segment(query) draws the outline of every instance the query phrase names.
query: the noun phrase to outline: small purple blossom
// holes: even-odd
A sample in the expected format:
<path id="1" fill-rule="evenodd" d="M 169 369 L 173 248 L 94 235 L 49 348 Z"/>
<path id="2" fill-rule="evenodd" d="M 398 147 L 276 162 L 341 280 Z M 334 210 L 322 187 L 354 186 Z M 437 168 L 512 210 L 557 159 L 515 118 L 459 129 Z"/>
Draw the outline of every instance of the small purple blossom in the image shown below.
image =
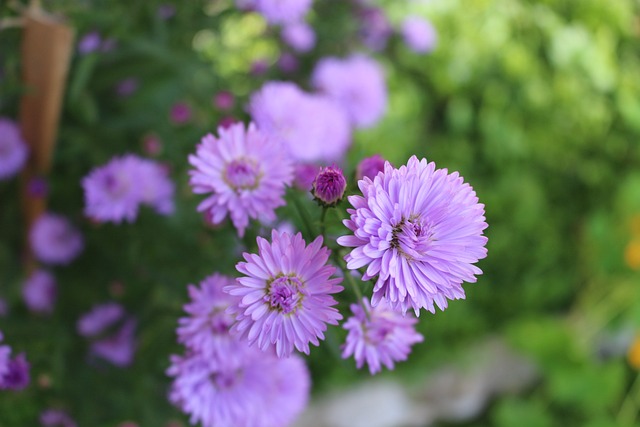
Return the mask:
<path id="1" fill-rule="evenodd" d="M 310 51 L 315 46 L 316 40 L 315 32 L 311 26 L 304 22 L 296 22 L 286 25 L 282 30 L 281 35 L 284 42 L 294 50 L 300 53 L 304 53 Z"/>
<path id="2" fill-rule="evenodd" d="M 117 331 L 107 337 L 99 339 L 91 344 L 91 353 L 109 362 L 118 367 L 125 367 L 130 365 L 133 361 L 136 348 L 135 331 L 137 323 L 135 319 L 128 318 L 124 323 Z"/>
<path id="3" fill-rule="evenodd" d="M 323 339 L 327 324 L 336 324 L 342 317 L 334 306 L 338 302 L 330 295 L 341 291 L 341 278 L 330 278 L 337 269 L 327 263 L 330 252 L 323 244 L 321 235 L 307 246 L 300 233 L 291 235 L 273 230 L 271 243 L 260 237 L 256 238 L 259 249 L 258 254 L 243 253 L 246 262 L 237 263 L 236 269 L 245 276 L 237 279 L 235 284 L 224 287 L 225 292 L 238 298 L 237 302 L 230 307 L 230 312 L 235 313 L 237 322 L 232 326 L 232 333 L 247 339 L 250 345 L 257 344 L 264 352 L 274 347 L 278 357 L 288 357 L 295 348 L 309 355 L 309 343 L 319 345 L 318 339 Z"/>
<path id="4" fill-rule="evenodd" d="M 362 128 L 372 127 L 383 115 L 387 107 L 387 92 L 384 74 L 379 64 L 374 60 L 362 55 L 355 55 L 345 59 L 330 57 L 320 60 L 315 69 L 312 76 L 313 86 L 334 100 L 346 110 L 352 123 L 356 126 Z"/>
<path id="5" fill-rule="evenodd" d="M 177 102 L 171 107 L 170 114 L 170 119 L 174 124 L 179 125 L 184 124 L 190 121 L 192 116 L 192 111 L 190 105 L 185 102 Z"/>
<path id="6" fill-rule="evenodd" d="M 313 182 L 312 187 L 312 193 L 317 201 L 324 206 L 335 206 L 343 198 L 347 184 L 346 179 L 341 169 L 335 166 L 322 168 L 318 173 Z"/>
<path id="7" fill-rule="evenodd" d="M 437 42 L 437 32 L 430 22 L 422 18 L 415 16 L 409 16 L 404 19 L 401 29 L 401 34 L 406 45 L 412 50 L 417 53 L 427 53 L 433 50 Z"/>
<path id="8" fill-rule="evenodd" d="M 231 426 L 278 427 L 290 425 L 306 406 L 309 397 L 310 385 L 310 376 L 304 361 L 297 355 L 281 360 L 270 353 L 263 353 L 247 347 L 232 358 L 214 358 L 205 356 L 195 352 L 182 356 L 171 356 L 171 365 L 166 374 L 174 378 L 168 399 L 188 415 L 192 424 L 199 423 L 204 427 Z"/>
<path id="9" fill-rule="evenodd" d="M 50 213 L 44 213 L 35 221 L 31 228 L 29 235 L 29 241 L 32 249 L 36 257 L 42 262 L 49 264 L 60 264 L 64 265 L 68 264 L 76 258 L 84 248 L 84 241 L 81 233 L 63 216 Z"/>
<path id="10" fill-rule="evenodd" d="M 285 73 L 292 73 L 298 70 L 299 66 L 299 62 L 295 55 L 289 52 L 282 52 L 278 59 L 278 66 L 281 71 Z"/>
<path id="11" fill-rule="evenodd" d="M 35 270 L 24 283 L 22 289 L 22 295 L 25 303 L 28 309 L 33 312 L 45 314 L 51 314 L 54 308 L 57 295 L 57 286 L 54 276 L 49 272 L 42 270 Z"/>
<path id="12" fill-rule="evenodd" d="M 22 137 L 20 130 L 16 123 L 8 119 L 0 117 L 0 180 L 8 179 L 16 175 L 24 166 L 27 160 L 28 154 L 28 148 Z"/>
<path id="13" fill-rule="evenodd" d="M 23 352 L 10 360 L 4 373 L 0 378 L 0 390 L 9 390 L 18 391 L 26 388 L 30 381 L 30 366 Z"/>
<path id="14" fill-rule="evenodd" d="M 261 76 L 265 74 L 266 74 L 269 69 L 270 65 L 269 61 L 265 59 L 260 58 L 254 60 L 251 65 L 250 73 L 254 76 Z"/>
<path id="15" fill-rule="evenodd" d="M 116 88 L 116 93 L 118 96 L 123 98 L 128 97 L 135 93 L 138 89 L 139 83 L 138 79 L 134 77 L 130 77 L 125 79 L 124 79 L 117 83 Z"/>
<path id="16" fill-rule="evenodd" d="M 385 298 L 393 309 L 405 312 L 412 307 L 418 316 L 421 307 L 435 313 L 434 302 L 443 311 L 447 306 L 447 299 L 465 298 L 462 281 L 473 282 L 482 271 L 473 264 L 486 256 L 486 238 L 482 233 L 487 227 L 484 215 L 484 205 L 479 203 L 475 191 L 456 172 L 449 174 L 446 169 L 436 169 L 435 163 L 412 156 L 406 165 L 395 170 L 387 161 L 384 172 L 372 179 L 365 178 L 357 183 L 364 196 L 350 196 L 349 201 L 354 208 L 347 210 L 351 217 L 343 223 L 355 234 L 337 238 L 340 245 L 354 248 L 345 258 L 348 268 L 354 270 L 367 266 L 363 280 L 377 279 L 373 290 L 372 305 L 376 306 Z"/>
<path id="17" fill-rule="evenodd" d="M 356 179 L 360 180 L 367 177 L 373 180 L 378 173 L 384 171 L 385 159 L 381 155 L 377 154 L 370 157 L 365 158 L 357 165 L 356 172 Z"/>
<path id="18" fill-rule="evenodd" d="M 42 427 L 77 427 L 76 422 L 64 411 L 56 409 L 45 409 L 40 415 L 40 423 Z"/>
<path id="19" fill-rule="evenodd" d="M 30 197 L 37 198 L 44 198 L 48 195 L 49 191 L 49 186 L 47 180 L 43 177 L 35 176 L 30 178 L 27 184 L 27 193 Z"/>
<path id="20" fill-rule="evenodd" d="M 379 51 L 385 48 L 389 37 L 393 34 L 393 29 L 383 9 L 378 7 L 364 6 L 358 13 L 360 21 L 360 25 L 359 34 L 362 41 L 367 47 L 375 51 Z"/>
<path id="21" fill-rule="evenodd" d="M 235 97 L 231 92 L 227 91 L 220 91 L 214 95 L 213 100 L 213 104 L 215 108 L 223 111 L 227 111 L 232 109 L 235 103 Z"/>
<path id="22" fill-rule="evenodd" d="M 257 12 L 263 15 L 268 22 L 275 25 L 292 23 L 302 21 L 305 16 L 310 9 L 312 5 L 313 0 L 253 0 L 253 6 Z"/>
<path id="23" fill-rule="evenodd" d="M 367 311 L 360 304 L 352 304 L 351 309 L 353 316 L 348 319 L 343 326 L 348 332 L 345 344 L 342 347 L 342 359 L 354 356 L 358 370 L 366 363 L 372 375 L 380 371 L 383 364 L 390 370 L 394 368 L 394 362 L 406 360 L 413 344 L 423 341 L 423 336 L 415 331 L 414 325 L 418 322 L 416 318 L 410 315 L 404 315 L 391 309 L 384 300 L 376 307 L 372 308 L 367 300 L 363 298 L 362 302 Z"/>
<path id="24" fill-rule="evenodd" d="M 81 55 L 85 55 L 99 50 L 102 44 L 102 38 L 100 34 L 96 31 L 92 31 L 82 36 L 78 43 L 78 51 Z"/>
<path id="25" fill-rule="evenodd" d="M 153 134 L 147 134 L 143 139 L 142 143 L 142 147 L 145 153 L 150 156 L 155 156 L 159 155 L 162 151 L 163 145 L 161 139 L 157 135 Z"/>
<path id="26" fill-rule="evenodd" d="M 259 129 L 274 137 L 277 141 L 284 145 L 292 158 L 297 162 L 340 161 L 351 144 L 351 131 L 347 116 L 342 108 L 332 101 L 323 96 L 307 94 L 293 83 L 285 82 L 269 82 L 251 96 L 249 109 L 253 119 Z"/>
<path id="27" fill-rule="evenodd" d="M 311 191 L 314 181 L 321 168 L 317 165 L 309 163 L 298 163 L 295 167 L 295 176 L 294 185 L 298 188 L 304 191 Z"/>
<path id="28" fill-rule="evenodd" d="M 77 330 L 79 334 L 85 337 L 90 337 L 97 336 L 123 318 L 125 314 L 124 308 L 120 304 L 113 302 L 101 304 L 95 306 L 87 313 L 80 318 L 77 323 Z"/>
<path id="29" fill-rule="evenodd" d="M 168 176 L 168 170 L 159 163 L 146 159 L 140 159 L 138 167 L 140 199 L 141 203 L 151 206 L 158 214 L 165 215 L 170 215 L 175 211 L 174 200 L 175 186 Z"/>
<path id="30" fill-rule="evenodd" d="M 282 147 L 251 124 L 247 128 L 239 122 L 227 129 L 218 128 L 219 139 L 208 133 L 196 148 L 196 155 L 189 155 L 189 162 L 194 168 L 190 173 L 190 183 L 195 194 L 213 193 L 197 206 L 199 212 L 207 211 L 211 212 L 211 221 L 216 225 L 229 215 L 239 235 L 243 236 L 250 219 L 259 219 L 263 221 L 275 221 L 275 209 L 285 203 L 283 198 L 286 186 L 292 182 L 293 171 Z"/>

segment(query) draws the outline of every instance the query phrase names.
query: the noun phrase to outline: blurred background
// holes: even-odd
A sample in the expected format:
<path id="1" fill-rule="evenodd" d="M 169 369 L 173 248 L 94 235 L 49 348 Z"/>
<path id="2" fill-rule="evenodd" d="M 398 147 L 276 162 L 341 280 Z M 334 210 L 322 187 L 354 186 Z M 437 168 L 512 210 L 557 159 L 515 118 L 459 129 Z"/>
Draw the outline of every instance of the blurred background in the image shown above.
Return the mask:
<path id="1" fill-rule="evenodd" d="M 0 427 L 36 425 L 43 408 L 63 408 L 82 426 L 170 426 L 188 425 L 187 419 L 166 401 L 168 356 L 179 351 L 174 331 L 187 297 L 186 286 L 216 271 L 231 275 L 243 247 L 230 227 L 213 230 L 195 210 L 199 200 L 188 187 L 187 157 L 204 134 L 229 121 L 249 121 L 246 105 L 250 95 L 269 80 L 291 80 L 308 89 L 310 74 L 319 58 L 363 51 L 373 56 L 384 68 L 389 95 L 387 113 L 375 127 L 356 131 L 344 168 L 351 174 L 360 159 L 377 153 L 399 166 L 414 154 L 463 175 L 486 206 L 488 257 L 477 264 L 485 272 L 475 284 L 465 284 L 466 301 L 453 301 L 445 312 L 423 313 L 418 326 L 426 341 L 414 347 L 408 361 L 373 377 L 338 355 L 341 330 L 307 357 L 314 381 L 312 405 L 296 426 L 419 426 L 633 426 L 640 408 L 640 274 L 640 4 L 635 0 L 394 0 L 382 1 L 316 0 L 307 20 L 316 33 L 315 48 L 298 53 L 283 41 L 278 27 L 270 26 L 259 13 L 238 10 L 232 0 L 187 1 L 47 0 L 42 5 L 48 12 L 65 18 L 75 37 L 51 169 L 42 179 L 48 209 L 69 217 L 85 236 L 84 252 L 70 265 L 53 268 L 59 289 L 56 308 L 49 317 L 31 313 L 22 301 L 21 287 L 27 276 L 20 178 L 0 181 L 0 328 L 15 351 L 25 351 L 31 365 L 31 383 L 23 392 L 0 392 Z M 122 153 L 137 153 L 165 164 L 176 187 L 176 213 L 166 218 L 143 209 L 135 224 L 98 224 L 84 218 L 81 179 L 93 168 Z M 76 320 L 95 304 L 116 300 L 138 319 L 135 360 L 126 368 L 87 359 L 87 341 L 76 334 Z M 17 120 L 22 95 L 20 15 L 27 2 L 1 1 L 0 14 L 6 25 L 0 31 L 0 115 Z M 399 25 L 409 15 L 424 18 L 434 26 L 438 38 L 428 53 L 416 53 L 402 38 Z M 382 44 L 375 41 L 377 27 L 386 35 Z"/>

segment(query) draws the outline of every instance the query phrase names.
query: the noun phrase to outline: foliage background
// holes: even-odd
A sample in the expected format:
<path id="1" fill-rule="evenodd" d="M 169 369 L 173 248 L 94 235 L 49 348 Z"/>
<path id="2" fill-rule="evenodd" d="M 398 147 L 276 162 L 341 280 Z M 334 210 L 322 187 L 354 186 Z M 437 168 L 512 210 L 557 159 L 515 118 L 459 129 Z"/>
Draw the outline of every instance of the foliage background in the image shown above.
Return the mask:
<path id="1" fill-rule="evenodd" d="M 394 37 L 385 51 L 375 54 L 387 73 L 391 105 L 383 121 L 373 129 L 357 132 L 347 171 L 363 156 L 379 153 L 398 166 L 414 153 L 460 174 L 473 185 L 486 208 L 489 257 L 478 265 L 485 271 L 476 284 L 466 286 L 467 300 L 454 302 L 445 312 L 421 316 L 420 328 L 427 340 L 389 376 L 407 381 L 463 354 L 480 336 L 499 335 L 536 362 L 543 373 L 537 385 L 523 395 L 500 397 L 469 426 L 598 426 L 633 425 L 640 400 L 635 371 L 624 356 L 632 337 L 621 350 L 606 344 L 611 337 L 634 336 L 640 325 L 638 240 L 640 236 L 640 43 L 639 4 L 633 0 L 434 0 L 427 2 L 390 0 L 382 3 L 394 24 L 410 12 L 428 17 L 439 31 L 438 48 L 429 56 L 415 55 Z M 185 419 L 166 402 L 168 354 L 178 352 L 174 332 L 189 283 L 196 283 L 214 270 L 231 274 L 243 246 L 230 229 L 209 230 L 194 209 L 199 199 L 188 190 L 186 158 L 202 135 L 213 130 L 223 115 L 211 105 L 212 94 L 225 89 L 237 95 L 233 116 L 246 121 L 245 103 L 250 93 L 269 79 L 293 79 L 308 88 L 308 75 L 319 56 L 344 54 L 357 47 L 355 18 L 347 1 L 317 0 L 310 21 L 319 35 L 315 51 L 300 57 L 300 70 L 291 76 L 274 65 L 283 47 L 276 32 L 256 15 L 237 12 L 229 0 L 176 2 L 177 14 L 166 22 L 156 15 L 161 2 L 49 0 L 45 7 L 66 16 L 80 35 L 94 30 L 117 41 L 117 49 L 73 57 L 59 136 L 50 177 L 49 209 L 67 215 L 83 229 L 87 250 L 71 266 L 54 269 L 59 285 L 59 303 L 52 318 L 29 315 L 21 300 L 23 234 L 18 179 L 0 183 L 0 295 L 9 301 L 10 315 L 0 319 L 0 328 L 16 351 L 25 350 L 32 365 L 33 384 L 24 392 L 0 394 L 0 427 L 34 425 L 43 407 L 65 407 L 82 426 L 113 426 L 129 418 L 144 426 L 159 426 L 171 419 Z M 80 178 L 115 154 L 143 152 L 143 139 L 153 133 L 164 143 L 158 159 L 169 164 L 178 187 L 176 215 L 165 219 L 145 210 L 132 225 L 95 225 L 84 219 Z M 116 299 L 139 317 L 139 346 L 134 366 L 124 369 L 86 364 L 86 343 L 75 334 L 75 320 L 95 303 Z M 0 35 L 0 115 L 16 117 L 22 87 L 19 76 L 19 29 L 4 29 Z M 317 394 L 369 377 L 335 356 L 340 330 L 325 345 L 313 350 L 310 359 Z M 193 107 L 193 120 L 183 126 L 169 122 L 170 107 L 180 100 Z M 140 88 L 124 99 L 114 92 L 118 81 L 136 77 Z M 273 64 L 265 75 L 255 77 L 249 71 L 255 58 Z M 0 16 L 14 16 L 16 12 L 3 2 Z"/>

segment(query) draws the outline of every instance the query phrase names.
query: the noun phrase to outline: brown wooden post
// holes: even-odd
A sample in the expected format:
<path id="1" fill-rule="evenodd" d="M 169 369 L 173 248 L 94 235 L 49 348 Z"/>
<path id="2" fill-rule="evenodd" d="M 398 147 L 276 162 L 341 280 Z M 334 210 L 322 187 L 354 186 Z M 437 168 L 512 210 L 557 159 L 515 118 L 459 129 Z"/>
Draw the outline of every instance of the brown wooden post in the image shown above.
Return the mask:
<path id="1" fill-rule="evenodd" d="M 38 7 L 31 7 L 24 14 L 24 30 L 21 49 L 22 78 L 26 91 L 21 100 L 19 116 L 21 130 L 30 150 L 29 160 L 23 171 L 22 180 L 23 209 L 27 234 L 33 223 L 46 209 L 46 199 L 42 197 L 35 197 L 29 193 L 29 184 L 34 178 L 47 176 L 50 171 L 64 92 L 73 45 L 73 30 L 60 20 L 47 14 Z M 36 266 L 28 244 L 27 246 L 26 264 L 29 271 Z"/>

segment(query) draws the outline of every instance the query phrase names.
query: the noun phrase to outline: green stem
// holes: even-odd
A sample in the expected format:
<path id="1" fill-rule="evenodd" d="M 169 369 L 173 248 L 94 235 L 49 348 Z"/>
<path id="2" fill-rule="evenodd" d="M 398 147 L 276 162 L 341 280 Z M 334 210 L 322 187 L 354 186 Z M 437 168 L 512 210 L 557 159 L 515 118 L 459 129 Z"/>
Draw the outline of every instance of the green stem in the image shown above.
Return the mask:
<path id="1" fill-rule="evenodd" d="M 325 223 L 326 214 L 328 210 L 327 206 L 323 206 L 320 218 L 320 226 L 321 234 L 323 238 L 323 241 L 326 242 L 326 237 L 325 232 L 326 228 Z"/>
<path id="2" fill-rule="evenodd" d="M 623 426 L 634 426 L 637 415 L 638 402 L 640 399 L 640 373 L 634 380 L 621 406 L 616 418 L 618 425 Z"/>
<path id="3" fill-rule="evenodd" d="M 301 218 L 307 232 L 309 238 L 313 238 L 316 234 L 312 225 L 312 222 L 307 211 L 302 205 L 297 197 L 292 197 L 293 203 Z"/>
<path id="4" fill-rule="evenodd" d="M 343 259 L 339 256 L 338 252 L 333 252 L 333 257 L 334 261 L 338 266 L 343 273 L 344 278 L 345 277 L 357 299 L 357 301 L 362 307 L 368 320 L 371 321 L 370 313 L 368 308 L 363 301 L 364 297 L 360 289 L 353 276 L 351 275 L 351 271 L 347 268 L 345 263 Z"/>

